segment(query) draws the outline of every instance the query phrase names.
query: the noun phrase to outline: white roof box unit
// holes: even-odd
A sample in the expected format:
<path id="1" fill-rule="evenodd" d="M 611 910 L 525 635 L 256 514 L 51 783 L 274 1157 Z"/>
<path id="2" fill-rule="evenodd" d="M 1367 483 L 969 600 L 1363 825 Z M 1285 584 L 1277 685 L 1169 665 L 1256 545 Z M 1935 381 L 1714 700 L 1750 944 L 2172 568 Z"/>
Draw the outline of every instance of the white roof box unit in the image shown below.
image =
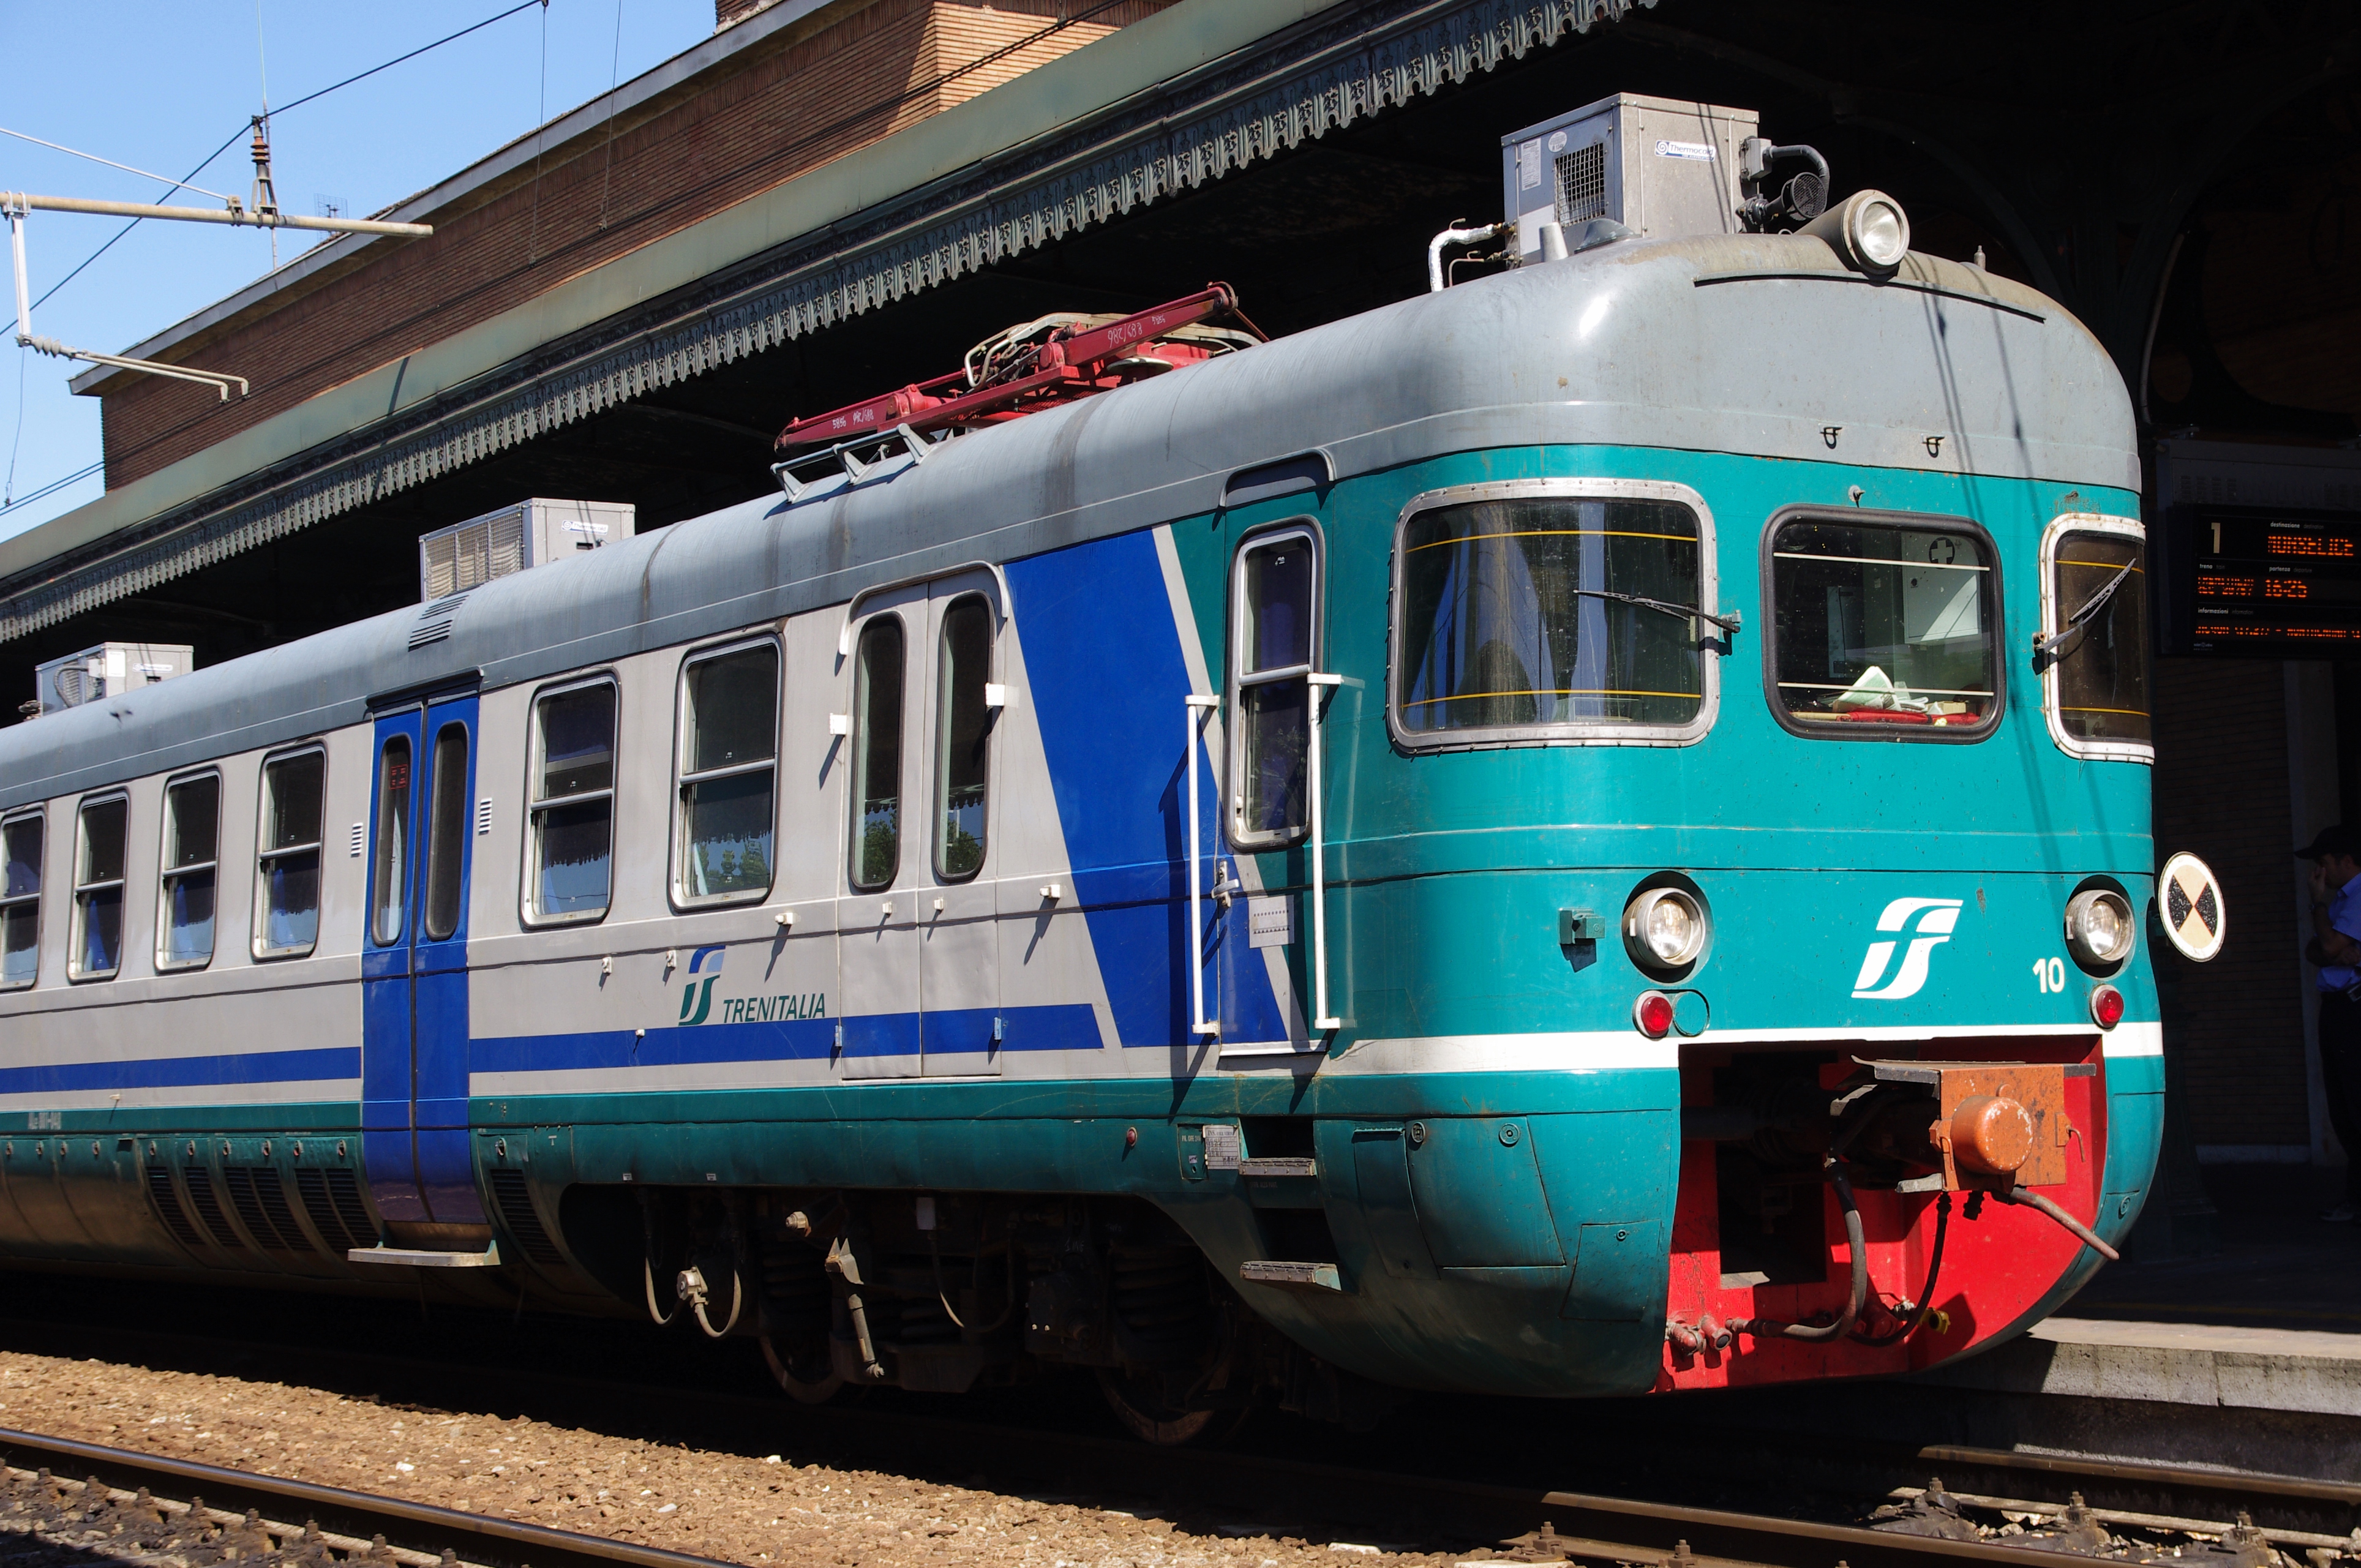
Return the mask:
<path id="1" fill-rule="evenodd" d="M 1520 261 L 1542 259 L 1543 223 L 1560 225 L 1568 247 L 1577 247 L 1580 230 L 1593 220 L 1609 220 L 1647 239 L 1741 233 L 1741 142 L 1757 135 L 1758 116 L 1751 110 L 1619 93 L 1503 137 L 1504 214 L 1514 225 Z"/>
<path id="2" fill-rule="evenodd" d="M 191 646 L 108 641 L 37 666 L 36 676 L 38 714 L 48 714 L 126 693 L 186 673 L 194 666 Z"/>
<path id="3" fill-rule="evenodd" d="M 534 498 L 423 535 L 419 540 L 421 600 L 430 602 L 467 591 L 494 578 L 598 548 L 635 533 L 635 509 L 632 504 Z"/>

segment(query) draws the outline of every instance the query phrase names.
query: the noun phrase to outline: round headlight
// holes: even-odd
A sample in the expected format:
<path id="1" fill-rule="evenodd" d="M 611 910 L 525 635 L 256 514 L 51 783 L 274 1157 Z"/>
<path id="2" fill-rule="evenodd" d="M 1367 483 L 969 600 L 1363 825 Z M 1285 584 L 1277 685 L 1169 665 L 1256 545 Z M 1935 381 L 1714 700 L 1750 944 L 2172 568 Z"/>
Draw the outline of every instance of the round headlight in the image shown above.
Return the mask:
<path id="1" fill-rule="evenodd" d="M 1909 232 L 1907 222 L 1897 203 L 1880 196 L 1861 203 L 1855 215 L 1855 230 L 1858 247 L 1863 258 L 1879 267 L 1897 267 L 1908 249 Z"/>
<path id="2" fill-rule="evenodd" d="M 1836 249 L 1846 266 L 1880 278 L 1890 276 L 1902 263 L 1910 249 L 1910 225 L 1905 213 L 1897 201 L 1883 192 L 1872 190 L 1856 192 L 1805 225 L 1798 233 L 1821 239 Z"/>
<path id="3" fill-rule="evenodd" d="M 2121 894 L 2107 889 L 2092 889 L 2077 894 L 2069 903 L 2065 917 L 2065 938 L 2079 964 L 2104 969 L 2120 963 L 2129 957 L 2135 944 L 2136 928 L 2128 901 Z"/>
<path id="4" fill-rule="evenodd" d="M 1635 960 L 1649 969 L 1676 970 L 1694 961 L 1703 950 L 1708 932 L 1707 915 L 1697 900 L 1680 889 L 1665 887 L 1645 890 L 1628 904 L 1623 923 L 1626 944 Z"/>

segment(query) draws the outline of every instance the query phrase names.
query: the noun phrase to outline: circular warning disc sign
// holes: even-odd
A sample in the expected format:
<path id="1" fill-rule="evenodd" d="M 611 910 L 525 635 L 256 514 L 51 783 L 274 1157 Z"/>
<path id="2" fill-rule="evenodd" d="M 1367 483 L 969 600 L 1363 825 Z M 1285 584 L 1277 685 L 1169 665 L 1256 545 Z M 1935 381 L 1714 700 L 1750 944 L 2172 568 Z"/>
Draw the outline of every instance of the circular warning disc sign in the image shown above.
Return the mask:
<path id="1" fill-rule="evenodd" d="M 2196 962 L 2207 962 L 2220 952 L 2226 935 L 2226 916 L 2218 879 L 2206 864 L 2192 854 L 2180 851 L 2167 861 L 2158 877 L 2158 915 L 2169 940 L 2181 955 Z"/>

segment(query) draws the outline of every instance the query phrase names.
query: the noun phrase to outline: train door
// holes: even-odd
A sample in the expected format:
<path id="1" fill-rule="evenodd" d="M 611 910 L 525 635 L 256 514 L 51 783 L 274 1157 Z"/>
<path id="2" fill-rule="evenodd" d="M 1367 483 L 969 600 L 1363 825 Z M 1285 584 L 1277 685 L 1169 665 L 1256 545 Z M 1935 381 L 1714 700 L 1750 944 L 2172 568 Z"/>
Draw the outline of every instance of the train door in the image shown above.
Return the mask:
<path id="1" fill-rule="evenodd" d="M 478 1227 L 488 1224 L 477 1193 L 468 1143 L 467 892 L 471 869 L 477 696 L 469 691 L 379 712 L 375 717 L 367 934 L 363 952 L 363 1148 L 373 1195 L 389 1223 Z"/>
<path id="2" fill-rule="evenodd" d="M 850 802 L 845 886 L 838 918 L 841 1004 L 840 1070 L 847 1079 L 916 1077 L 922 1069 L 920 925 L 932 912 L 925 817 L 909 804 L 925 799 L 926 694 L 930 651 L 928 590 L 921 585 L 865 600 L 851 630 L 847 795 Z"/>
<path id="3" fill-rule="evenodd" d="M 1255 1048 L 1290 1049 L 1312 1003 L 1317 905 L 1311 888 L 1320 811 L 1313 794 L 1321 776 L 1316 751 L 1319 703 L 1334 679 L 1319 672 L 1320 540 L 1307 519 L 1246 533 L 1233 557 L 1229 605 L 1228 716 L 1223 835 L 1232 896 L 1222 915 L 1216 968 L 1220 977 L 1222 1041 L 1226 1053 Z M 1260 863 L 1273 871 L 1264 878 L 1241 873 L 1241 865 L 1277 850 L 1286 853 Z M 1300 984 L 1302 1007 L 1290 1007 L 1285 999 Z"/>
<path id="4" fill-rule="evenodd" d="M 1003 613 L 996 581 L 988 572 L 956 575 L 930 585 L 928 612 L 929 637 L 922 774 L 913 779 L 911 799 L 924 801 L 925 818 L 912 820 L 911 857 L 923 856 L 930 894 L 919 914 L 923 1072 L 931 1076 L 997 1074 L 1001 1067 L 997 917 L 1000 900 L 992 863 L 991 817 L 994 727 L 1003 704 L 996 658 Z"/>

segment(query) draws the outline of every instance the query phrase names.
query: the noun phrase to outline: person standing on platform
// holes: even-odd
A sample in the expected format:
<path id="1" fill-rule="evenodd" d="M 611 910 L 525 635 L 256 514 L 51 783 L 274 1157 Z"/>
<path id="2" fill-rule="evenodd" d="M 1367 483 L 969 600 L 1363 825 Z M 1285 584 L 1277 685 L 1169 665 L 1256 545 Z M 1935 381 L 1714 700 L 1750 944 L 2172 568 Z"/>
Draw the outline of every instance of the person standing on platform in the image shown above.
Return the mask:
<path id="1" fill-rule="evenodd" d="M 2318 1035 L 2323 1078 L 2331 1124 L 2347 1157 L 2345 1201 L 2320 1216 L 2326 1222 L 2350 1223 L 2361 1218 L 2361 1001 L 2354 993 L 2361 988 L 2361 838 L 2338 824 L 2323 828 L 2310 846 L 2295 853 L 2311 863 L 2313 936 L 2304 956 L 2316 966 L 2319 995 Z"/>

